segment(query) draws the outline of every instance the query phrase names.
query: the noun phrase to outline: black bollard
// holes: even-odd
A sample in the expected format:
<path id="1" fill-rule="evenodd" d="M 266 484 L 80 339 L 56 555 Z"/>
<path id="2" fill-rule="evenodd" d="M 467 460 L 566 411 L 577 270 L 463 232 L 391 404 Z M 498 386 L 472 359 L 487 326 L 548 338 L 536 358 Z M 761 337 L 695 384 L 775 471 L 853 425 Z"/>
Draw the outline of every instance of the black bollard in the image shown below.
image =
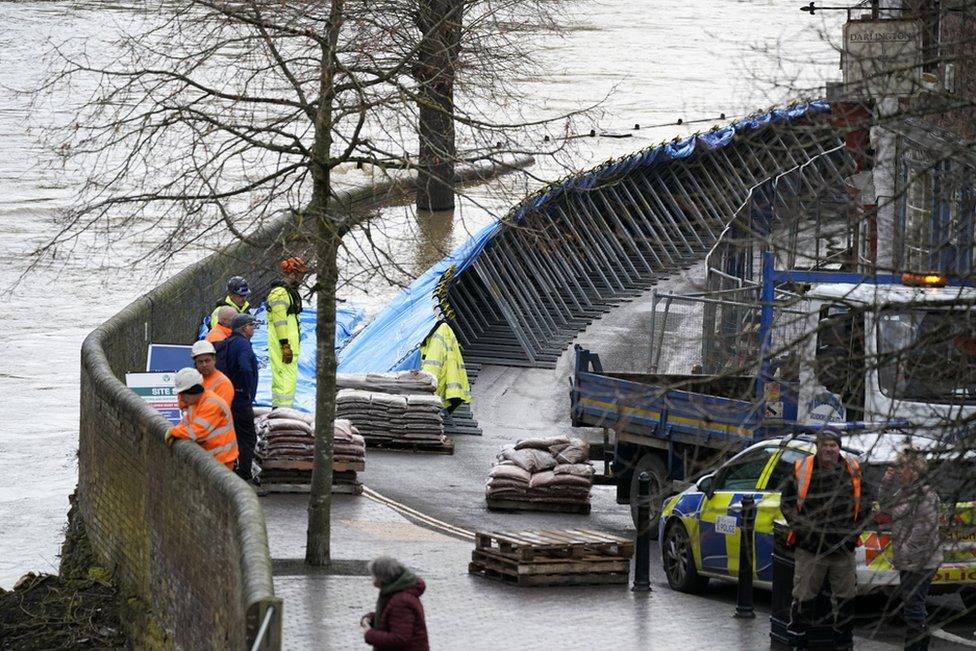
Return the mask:
<path id="1" fill-rule="evenodd" d="M 753 573 L 754 569 L 753 552 L 754 530 L 756 511 L 754 498 L 750 495 L 742 497 L 741 506 L 741 514 L 739 568 L 737 592 L 737 603 L 734 618 L 755 618 L 753 596 Z"/>
<path id="2" fill-rule="evenodd" d="M 632 591 L 639 592 L 651 592 L 650 579 L 650 511 L 649 505 L 650 493 L 650 475 L 646 472 L 642 472 L 638 478 L 638 488 L 637 535 L 635 547 L 635 576 Z"/>

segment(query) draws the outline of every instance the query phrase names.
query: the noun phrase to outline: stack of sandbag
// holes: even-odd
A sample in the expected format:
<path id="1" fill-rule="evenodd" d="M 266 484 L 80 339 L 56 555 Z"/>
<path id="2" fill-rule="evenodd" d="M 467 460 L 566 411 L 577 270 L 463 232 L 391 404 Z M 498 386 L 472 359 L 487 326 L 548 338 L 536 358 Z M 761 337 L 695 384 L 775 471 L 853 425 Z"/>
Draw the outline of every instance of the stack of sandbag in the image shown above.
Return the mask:
<path id="1" fill-rule="evenodd" d="M 258 439 L 256 447 L 256 456 L 262 469 L 261 480 L 263 484 L 283 484 L 296 485 L 309 484 L 314 460 L 314 415 L 283 407 L 272 410 L 261 408 L 255 408 L 255 423 Z M 337 418 L 334 422 L 334 432 L 333 467 L 335 472 L 352 473 L 351 478 L 343 474 L 342 478 L 355 480 L 355 471 L 364 469 L 365 441 L 350 421 Z"/>
<path id="2" fill-rule="evenodd" d="M 549 504 L 588 505 L 593 480 L 594 468 L 589 462 L 589 444 L 576 438 L 552 437 L 521 440 L 513 446 L 508 446 L 499 453 L 486 483 L 486 496 L 489 501 L 498 500 L 529 503 L 542 505 Z"/>
<path id="3" fill-rule="evenodd" d="M 442 405 L 440 398 L 430 393 L 410 394 L 397 394 L 357 389 L 341 389 L 337 396 L 337 416 L 352 421 L 368 443 L 379 445 L 390 443 L 429 443 L 442 444 L 446 441 L 441 413 Z"/>

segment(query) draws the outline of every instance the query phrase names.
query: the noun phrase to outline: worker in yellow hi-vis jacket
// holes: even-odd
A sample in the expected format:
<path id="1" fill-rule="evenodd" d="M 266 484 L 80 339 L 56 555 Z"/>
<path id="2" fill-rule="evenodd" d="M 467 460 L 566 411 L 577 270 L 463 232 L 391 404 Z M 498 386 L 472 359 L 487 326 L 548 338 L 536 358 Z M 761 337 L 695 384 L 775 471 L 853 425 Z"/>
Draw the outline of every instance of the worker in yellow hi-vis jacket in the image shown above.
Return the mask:
<path id="1" fill-rule="evenodd" d="M 421 369 L 437 378 L 437 393 L 441 398 L 447 412 L 451 413 L 461 405 L 471 402 L 470 386 L 460 347 L 453 330 L 446 320 L 440 305 L 436 305 L 435 311 L 438 321 L 421 343 L 420 350 L 422 362 Z"/>
<path id="2" fill-rule="evenodd" d="M 299 316 L 302 311 L 302 303 L 298 289 L 308 270 L 301 258 L 290 257 L 281 261 L 280 266 L 284 279 L 273 283 L 267 298 L 268 320 L 268 341 L 270 364 L 272 376 L 272 407 L 288 407 L 293 406 L 297 382 L 300 345 Z"/>

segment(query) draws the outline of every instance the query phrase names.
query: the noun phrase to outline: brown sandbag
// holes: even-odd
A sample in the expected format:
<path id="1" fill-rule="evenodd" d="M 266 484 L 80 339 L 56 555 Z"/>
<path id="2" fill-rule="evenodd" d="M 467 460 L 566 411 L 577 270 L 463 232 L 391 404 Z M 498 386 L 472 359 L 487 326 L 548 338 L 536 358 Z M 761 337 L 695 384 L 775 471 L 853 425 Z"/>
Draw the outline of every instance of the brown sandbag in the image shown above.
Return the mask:
<path id="1" fill-rule="evenodd" d="M 578 446 L 568 446 L 556 454 L 555 457 L 557 464 L 580 464 L 588 461 L 588 449 Z"/>
<path id="2" fill-rule="evenodd" d="M 268 420 L 285 419 L 292 419 L 301 421 L 310 424 L 314 422 L 314 415 L 299 411 L 295 409 L 286 407 L 278 407 L 267 413 L 266 417 Z"/>
<path id="3" fill-rule="evenodd" d="M 592 477 L 594 474 L 594 467 L 588 463 L 577 463 L 575 464 L 559 464 L 554 467 L 553 472 L 557 475 L 562 475 L 566 474 L 579 476 L 582 477 Z"/>
<path id="4" fill-rule="evenodd" d="M 555 480 L 555 474 L 551 471 L 543 471 L 532 474 L 529 484 L 530 488 L 534 489 L 539 488 L 544 488 L 550 486 Z"/>
<path id="5" fill-rule="evenodd" d="M 537 449 L 549 452 L 551 447 L 560 445 L 564 446 L 570 443 L 569 438 L 561 436 L 560 437 L 540 438 L 532 438 L 520 440 L 514 446 L 516 450 L 527 449 Z"/>
<path id="6" fill-rule="evenodd" d="M 514 462 L 519 466 L 532 473 L 551 469 L 557 464 L 556 460 L 547 452 L 540 450 L 528 448 L 519 450 L 508 448 L 501 453 L 503 458 Z"/>
<path id="7" fill-rule="evenodd" d="M 562 486 L 576 486 L 589 488 L 592 484 L 592 478 L 584 477 L 578 475 L 568 474 L 555 475 L 554 473 L 552 481 L 548 484 L 555 487 Z"/>
<path id="8" fill-rule="evenodd" d="M 531 477 L 531 473 L 517 464 L 511 465 L 494 465 L 489 473 L 490 478 L 506 479 L 518 482 L 525 486 L 529 485 Z"/>

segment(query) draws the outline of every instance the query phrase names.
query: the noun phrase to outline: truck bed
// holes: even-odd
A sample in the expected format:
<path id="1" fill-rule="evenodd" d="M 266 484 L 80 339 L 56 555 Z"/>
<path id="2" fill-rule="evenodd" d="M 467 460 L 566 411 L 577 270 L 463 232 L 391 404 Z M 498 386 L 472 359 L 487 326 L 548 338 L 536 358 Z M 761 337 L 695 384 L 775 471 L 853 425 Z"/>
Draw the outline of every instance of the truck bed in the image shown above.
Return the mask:
<path id="1" fill-rule="evenodd" d="M 597 356 L 584 349 L 578 349 L 572 394 L 573 425 L 612 428 L 618 436 L 649 437 L 680 443 L 726 450 L 743 446 L 755 440 L 760 435 L 761 415 L 751 395 L 754 379 L 749 377 L 688 375 L 661 375 L 603 372 Z"/>

